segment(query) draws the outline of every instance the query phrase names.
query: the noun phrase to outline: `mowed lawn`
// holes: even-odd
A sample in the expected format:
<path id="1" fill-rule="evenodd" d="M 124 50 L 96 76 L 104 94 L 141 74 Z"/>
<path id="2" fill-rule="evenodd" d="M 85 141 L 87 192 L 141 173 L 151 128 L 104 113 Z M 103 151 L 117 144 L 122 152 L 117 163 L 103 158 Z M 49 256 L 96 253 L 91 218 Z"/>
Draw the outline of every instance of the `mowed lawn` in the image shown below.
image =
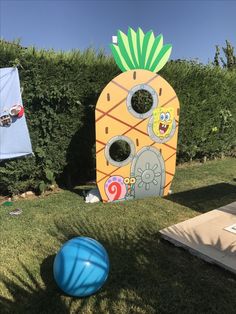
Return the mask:
<path id="1" fill-rule="evenodd" d="M 123 314 L 130 313 L 221 313 L 236 313 L 236 276 L 216 266 L 209 264 L 170 244 L 159 237 L 159 230 L 165 227 L 227 204 L 236 200 L 236 159 L 226 159 L 202 164 L 187 165 L 178 167 L 172 188 L 173 194 L 165 198 L 153 198 L 109 204 L 85 204 L 82 194 L 82 186 L 72 191 L 66 191 L 33 200 L 16 201 L 13 208 L 20 207 L 24 212 L 16 218 L 9 215 L 10 207 L 0 206 L 0 313 L 119 313 Z M 110 272 L 108 280 L 102 289 L 95 295 L 83 299 L 67 297 L 57 288 L 52 275 L 52 265 L 56 253 L 64 242 L 76 236 L 88 236 L 96 239 L 104 245 L 110 257 Z"/>

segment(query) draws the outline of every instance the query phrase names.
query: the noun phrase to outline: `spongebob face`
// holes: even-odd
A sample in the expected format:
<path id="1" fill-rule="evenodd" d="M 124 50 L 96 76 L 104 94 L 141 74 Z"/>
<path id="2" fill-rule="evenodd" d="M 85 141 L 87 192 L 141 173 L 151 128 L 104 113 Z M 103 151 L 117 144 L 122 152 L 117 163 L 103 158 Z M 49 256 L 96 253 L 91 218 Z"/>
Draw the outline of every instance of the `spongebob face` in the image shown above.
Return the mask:
<path id="1" fill-rule="evenodd" d="M 153 131 L 155 135 L 162 139 L 168 137 L 171 131 L 173 126 L 174 114 L 174 109 L 172 108 L 156 108 L 153 112 L 154 121 L 153 126 Z"/>

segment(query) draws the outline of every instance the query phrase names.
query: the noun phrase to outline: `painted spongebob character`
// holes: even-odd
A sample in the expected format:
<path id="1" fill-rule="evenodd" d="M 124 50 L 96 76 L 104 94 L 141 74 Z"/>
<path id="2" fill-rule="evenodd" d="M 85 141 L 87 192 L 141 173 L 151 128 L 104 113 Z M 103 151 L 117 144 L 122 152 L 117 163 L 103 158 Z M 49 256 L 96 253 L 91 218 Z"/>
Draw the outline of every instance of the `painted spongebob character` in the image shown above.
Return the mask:
<path id="1" fill-rule="evenodd" d="M 174 122 L 174 109 L 172 108 L 156 108 L 153 112 L 154 121 L 153 124 L 153 131 L 155 135 L 161 139 L 168 138 L 170 135 L 173 128 Z"/>

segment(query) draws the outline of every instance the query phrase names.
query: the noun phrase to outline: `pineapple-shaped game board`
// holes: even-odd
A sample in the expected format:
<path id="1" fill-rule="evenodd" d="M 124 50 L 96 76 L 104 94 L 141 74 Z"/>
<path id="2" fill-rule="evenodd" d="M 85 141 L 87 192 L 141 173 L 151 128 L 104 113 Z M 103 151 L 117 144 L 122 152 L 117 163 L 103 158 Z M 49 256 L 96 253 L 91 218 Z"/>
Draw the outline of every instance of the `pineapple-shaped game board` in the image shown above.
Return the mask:
<path id="1" fill-rule="evenodd" d="M 127 35 L 118 30 L 117 43 L 111 44 L 112 53 L 117 64 L 123 73 L 112 79 L 103 90 L 98 100 L 96 107 L 96 169 L 97 183 L 103 202 L 142 198 L 150 196 L 163 196 L 168 194 L 175 171 L 177 141 L 179 117 L 179 101 L 174 90 L 166 80 L 156 73 L 165 65 L 169 58 L 172 48 L 170 44 L 163 45 L 163 35 L 155 37 L 152 31 L 145 33 L 139 28 L 136 32 L 130 27 Z M 119 146 L 125 148 L 126 154 L 124 158 L 118 158 L 114 152 L 114 148 Z M 141 107 L 134 104 L 137 99 L 141 100 Z M 149 104 L 146 103 L 149 98 Z"/>

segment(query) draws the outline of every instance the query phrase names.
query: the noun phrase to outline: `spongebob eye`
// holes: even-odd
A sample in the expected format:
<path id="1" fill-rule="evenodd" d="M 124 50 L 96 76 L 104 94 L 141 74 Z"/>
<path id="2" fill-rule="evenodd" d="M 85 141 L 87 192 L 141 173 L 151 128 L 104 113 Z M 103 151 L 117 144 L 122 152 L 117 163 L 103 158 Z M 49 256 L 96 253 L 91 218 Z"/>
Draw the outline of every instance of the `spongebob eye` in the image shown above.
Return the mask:
<path id="1" fill-rule="evenodd" d="M 161 121 L 165 121 L 165 113 L 161 113 L 160 115 L 160 119 Z"/>
<path id="2" fill-rule="evenodd" d="M 168 111 L 165 115 L 165 120 L 168 121 L 170 120 L 170 113 Z"/>

